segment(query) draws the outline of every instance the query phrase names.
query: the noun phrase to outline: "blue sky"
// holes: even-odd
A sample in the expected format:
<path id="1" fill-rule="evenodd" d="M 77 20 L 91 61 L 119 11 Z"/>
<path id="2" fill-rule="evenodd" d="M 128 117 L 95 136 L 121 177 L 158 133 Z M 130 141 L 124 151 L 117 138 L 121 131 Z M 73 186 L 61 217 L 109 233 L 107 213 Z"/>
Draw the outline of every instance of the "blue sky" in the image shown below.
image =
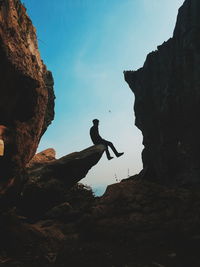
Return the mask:
<path id="1" fill-rule="evenodd" d="M 51 147 L 56 149 L 58 158 L 69 153 L 84 149 L 92 144 L 89 137 L 89 129 L 94 118 L 98 118 L 100 122 L 100 132 L 103 137 L 113 142 L 118 150 L 125 152 L 124 156 L 108 161 L 104 155 L 98 164 L 93 168 L 82 182 L 91 186 L 96 190 L 102 190 L 107 185 L 139 172 L 142 167 L 141 159 L 142 143 L 142 134 L 134 125 L 134 115 L 133 110 L 134 96 L 124 80 L 123 75 L 123 70 L 136 70 L 142 66 L 147 54 L 172 36 L 178 10 L 184 0 L 58 0 L 24 0 L 27 11 L 37 29 L 38 41 L 41 56 L 47 66 L 53 73 L 55 83 L 56 105 L 56 116 L 54 121 L 42 138 L 38 151 Z"/>

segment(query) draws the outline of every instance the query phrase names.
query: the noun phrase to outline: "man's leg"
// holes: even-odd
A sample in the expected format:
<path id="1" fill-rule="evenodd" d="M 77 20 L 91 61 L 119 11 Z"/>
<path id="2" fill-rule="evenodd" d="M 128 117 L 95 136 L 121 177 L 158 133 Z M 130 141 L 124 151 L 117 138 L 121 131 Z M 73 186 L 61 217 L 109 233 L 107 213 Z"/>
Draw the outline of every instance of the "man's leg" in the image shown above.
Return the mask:
<path id="1" fill-rule="evenodd" d="M 110 156 L 110 153 L 108 149 L 108 145 L 105 144 L 106 149 L 105 150 L 108 161 L 109 160 L 113 159 L 114 158 Z"/>
<path id="2" fill-rule="evenodd" d="M 108 149 L 108 145 L 106 140 L 102 139 L 101 138 L 100 144 L 103 144 L 105 146 L 105 150 L 108 161 L 109 160 L 113 159 L 113 156 L 112 158 Z"/>
<path id="3" fill-rule="evenodd" d="M 121 153 L 118 152 L 112 143 L 106 140 L 103 140 L 105 145 L 106 145 L 108 151 L 108 146 L 109 146 L 117 157 L 119 157 L 123 155 L 124 153 L 123 152 Z"/>

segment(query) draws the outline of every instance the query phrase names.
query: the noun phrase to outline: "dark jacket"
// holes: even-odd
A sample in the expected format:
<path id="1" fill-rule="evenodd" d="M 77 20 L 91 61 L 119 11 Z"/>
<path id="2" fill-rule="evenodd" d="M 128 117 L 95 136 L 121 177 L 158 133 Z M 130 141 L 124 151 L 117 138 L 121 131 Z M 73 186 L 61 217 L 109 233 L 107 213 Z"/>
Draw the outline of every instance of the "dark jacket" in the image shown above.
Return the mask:
<path id="1" fill-rule="evenodd" d="M 91 127 L 90 130 L 90 136 L 92 140 L 92 141 L 94 144 L 98 144 L 102 143 L 102 139 L 103 140 L 101 136 L 99 134 L 98 126 L 95 126 L 95 125 Z"/>

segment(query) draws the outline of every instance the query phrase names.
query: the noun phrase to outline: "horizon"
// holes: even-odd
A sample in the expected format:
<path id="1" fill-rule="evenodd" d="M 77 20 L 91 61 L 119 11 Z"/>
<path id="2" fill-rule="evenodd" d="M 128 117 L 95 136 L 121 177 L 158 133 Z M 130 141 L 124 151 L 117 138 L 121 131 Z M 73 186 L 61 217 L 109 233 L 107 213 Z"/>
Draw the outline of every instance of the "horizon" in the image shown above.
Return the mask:
<path id="1" fill-rule="evenodd" d="M 54 88 L 56 97 L 55 118 L 42 138 L 38 148 L 38 152 L 53 146 L 57 153 L 57 158 L 76 151 L 80 151 L 92 145 L 89 135 L 89 130 L 92 125 L 92 120 L 97 117 L 100 121 L 100 133 L 103 138 L 112 142 L 120 152 L 125 152 L 124 156 L 108 161 L 104 154 L 98 164 L 91 169 L 86 177 L 81 182 L 91 186 L 97 195 L 101 194 L 106 186 L 138 173 L 142 168 L 141 153 L 143 148 L 142 141 L 142 134 L 134 124 L 134 113 L 133 108 L 134 96 L 125 81 L 123 75 L 123 70 L 136 70 L 143 66 L 147 55 L 172 36 L 175 25 L 178 9 L 184 1 L 180 0 L 163 0 L 159 1 L 155 0 L 150 1 L 146 0 L 126 0 L 122 2 L 118 0 L 103 1 L 81 0 L 72 1 L 60 0 L 59 5 L 55 0 L 38 2 L 34 0 L 24 0 L 27 11 L 37 31 L 39 49 L 43 60 L 49 70 L 52 71 L 55 83 Z"/>

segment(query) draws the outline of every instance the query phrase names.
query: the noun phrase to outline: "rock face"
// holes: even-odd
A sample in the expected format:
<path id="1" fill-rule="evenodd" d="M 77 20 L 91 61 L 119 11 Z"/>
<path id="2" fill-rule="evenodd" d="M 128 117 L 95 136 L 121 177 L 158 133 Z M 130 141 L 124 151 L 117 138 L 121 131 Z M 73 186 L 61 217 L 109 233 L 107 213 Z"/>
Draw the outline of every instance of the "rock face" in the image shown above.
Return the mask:
<path id="1" fill-rule="evenodd" d="M 165 183 L 186 184 L 200 183 L 200 162 L 199 158 L 200 152 L 200 129 L 199 125 L 200 109 L 200 15 L 200 0 L 186 0 L 180 9 L 173 37 L 159 46 L 157 51 L 150 53 L 147 57 L 143 67 L 136 71 L 125 71 L 125 79 L 135 95 L 135 106 L 134 106 L 136 118 L 135 125 L 142 131 L 144 148 L 142 155 L 144 168 L 142 173 L 143 177 L 156 180 Z"/>
<path id="2" fill-rule="evenodd" d="M 27 174 L 28 180 L 25 184 L 22 192 L 22 196 L 23 210 L 27 213 L 33 216 L 40 215 L 44 214 L 47 210 L 54 206 L 66 201 L 65 196 L 70 188 L 78 182 L 85 177 L 88 172 L 100 159 L 105 149 L 104 145 L 97 145 L 88 148 L 80 152 L 76 152 L 68 155 L 56 160 L 57 159 L 52 160 L 52 156 L 52 150 L 49 149 L 36 155 L 33 159 L 32 162 L 27 170 Z M 51 156 L 49 157 L 46 156 L 47 154 Z"/>
<path id="3" fill-rule="evenodd" d="M 49 148 L 41 152 L 36 154 L 27 165 L 26 168 L 31 169 L 36 168 L 44 164 L 55 160 L 56 152 L 53 148 Z"/>
<path id="4" fill-rule="evenodd" d="M 17 176 L 18 174 L 30 160 L 34 155 L 41 137 L 53 119 L 54 115 L 54 104 L 53 81 L 51 73 L 47 70 L 40 57 L 37 44 L 36 31 L 31 21 L 27 15 L 25 7 L 21 4 L 20 0 L 1 0 L 0 3 L 0 91 L 0 124 L 7 127 L 3 137 L 5 148 L 5 153 L 3 157 L 0 157 L 0 189 L 1 193 L 5 191 L 5 188 L 12 178 Z"/>

